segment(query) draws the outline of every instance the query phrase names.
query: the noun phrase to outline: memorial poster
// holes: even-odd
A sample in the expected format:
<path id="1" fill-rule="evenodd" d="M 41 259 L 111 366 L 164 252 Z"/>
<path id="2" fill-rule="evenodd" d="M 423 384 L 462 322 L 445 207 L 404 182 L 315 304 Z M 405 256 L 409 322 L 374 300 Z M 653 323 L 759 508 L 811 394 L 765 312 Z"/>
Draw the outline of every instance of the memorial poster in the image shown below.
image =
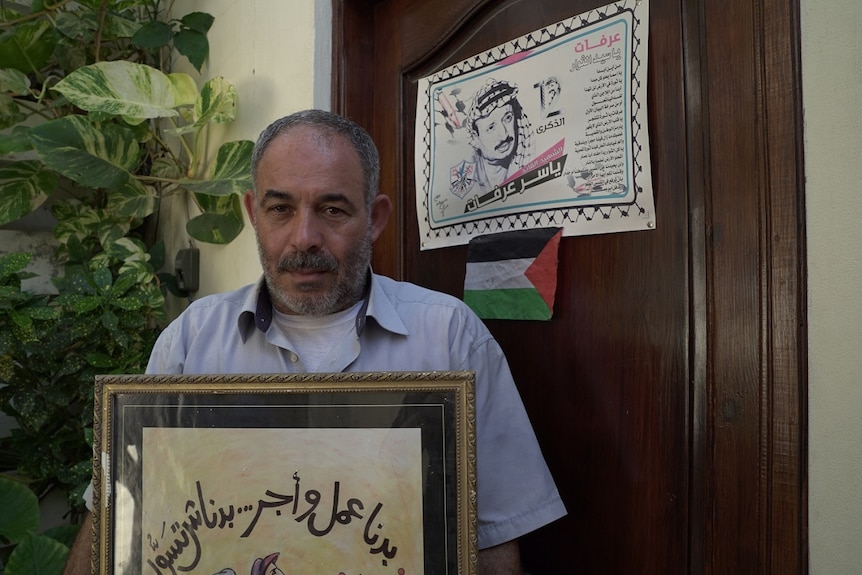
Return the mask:
<path id="1" fill-rule="evenodd" d="M 415 154 L 416 198 L 421 250 L 466 244 L 472 237 L 504 231 L 544 227 L 562 227 L 565 236 L 653 229 L 656 224 L 651 176 L 646 97 L 649 0 L 616 2 L 537 30 L 420 79 L 418 86 Z"/>

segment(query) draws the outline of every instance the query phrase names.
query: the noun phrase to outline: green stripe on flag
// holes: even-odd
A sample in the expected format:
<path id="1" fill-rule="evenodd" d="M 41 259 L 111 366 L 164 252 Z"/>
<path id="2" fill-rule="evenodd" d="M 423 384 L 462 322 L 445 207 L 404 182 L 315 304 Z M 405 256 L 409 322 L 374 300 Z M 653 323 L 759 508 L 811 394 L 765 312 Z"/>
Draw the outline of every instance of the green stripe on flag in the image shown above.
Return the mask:
<path id="1" fill-rule="evenodd" d="M 521 289 L 465 290 L 463 300 L 480 318 L 487 319 L 550 320 L 552 311 L 535 288 L 524 288 Z"/>

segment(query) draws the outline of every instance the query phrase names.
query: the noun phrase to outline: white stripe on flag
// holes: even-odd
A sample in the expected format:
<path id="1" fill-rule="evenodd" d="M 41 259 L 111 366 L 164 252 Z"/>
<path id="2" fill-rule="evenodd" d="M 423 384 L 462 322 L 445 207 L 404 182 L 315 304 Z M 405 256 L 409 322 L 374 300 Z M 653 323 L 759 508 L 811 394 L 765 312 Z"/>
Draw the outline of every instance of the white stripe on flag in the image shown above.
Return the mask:
<path id="1" fill-rule="evenodd" d="M 464 288 L 466 290 L 510 289 L 523 288 L 535 288 L 525 274 L 527 268 L 534 262 L 536 258 L 523 258 L 483 262 L 467 262 L 466 267 L 466 274 Z"/>

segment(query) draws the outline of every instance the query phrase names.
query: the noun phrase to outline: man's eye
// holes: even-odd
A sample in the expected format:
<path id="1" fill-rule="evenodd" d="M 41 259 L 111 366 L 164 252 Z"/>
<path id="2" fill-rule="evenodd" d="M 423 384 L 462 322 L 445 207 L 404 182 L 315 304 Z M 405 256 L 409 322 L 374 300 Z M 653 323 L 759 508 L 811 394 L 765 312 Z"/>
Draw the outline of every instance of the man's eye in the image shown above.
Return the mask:
<path id="1" fill-rule="evenodd" d="M 324 207 L 324 212 L 328 215 L 333 215 L 331 216 L 343 214 L 344 212 L 342 209 L 334 206 L 329 206 L 325 208 Z"/>

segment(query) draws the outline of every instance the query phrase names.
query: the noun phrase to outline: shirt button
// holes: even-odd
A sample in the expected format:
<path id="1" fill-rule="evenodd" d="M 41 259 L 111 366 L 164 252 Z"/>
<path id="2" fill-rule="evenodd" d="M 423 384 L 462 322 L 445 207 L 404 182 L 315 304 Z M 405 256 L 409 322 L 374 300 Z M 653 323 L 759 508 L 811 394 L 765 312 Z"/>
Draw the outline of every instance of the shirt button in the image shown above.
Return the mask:
<path id="1" fill-rule="evenodd" d="M 299 360 L 298 356 L 294 353 L 291 353 L 289 357 L 291 362 L 294 363 L 295 363 Z"/>

